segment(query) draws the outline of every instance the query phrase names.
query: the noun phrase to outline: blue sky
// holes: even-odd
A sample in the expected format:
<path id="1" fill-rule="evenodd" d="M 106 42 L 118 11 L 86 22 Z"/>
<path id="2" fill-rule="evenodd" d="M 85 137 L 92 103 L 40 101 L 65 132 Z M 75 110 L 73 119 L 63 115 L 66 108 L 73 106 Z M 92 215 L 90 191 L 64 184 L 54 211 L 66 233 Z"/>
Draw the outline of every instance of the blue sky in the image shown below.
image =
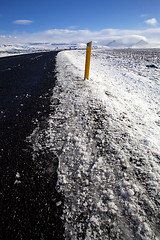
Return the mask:
<path id="1" fill-rule="evenodd" d="M 44 31 L 48 29 L 66 29 L 70 28 L 81 29 L 87 29 L 93 31 L 99 30 L 107 28 L 130 29 L 137 29 L 146 27 L 145 20 L 155 18 L 160 21 L 160 0 L 136 0 L 132 1 L 126 0 L 119 1 L 121 0 L 101 0 L 91 1 L 83 0 L 79 1 L 65 0 L 55 0 L 57 1 L 49 0 L 26 0 L 28 1 L 20 0 L 6 0 L 1 2 L 0 15 L 1 13 L 0 22 L 0 31 L 4 33 L 11 33 L 15 31 L 24 31 L 32 33 L 35 32 Z M 34 21 L 29 24 L 25 25 L 20 25 L 12 23 L 16 20 L 27 20 Z"/>
<path id="2" fill-rule="evenodd" d="M 61 29 L 65 30 L 67 29 L 71 31 L 87 30 L 91 32 L 100 31 L 104 29 L 117 29 L 120 31 L 124 30 L 133 31 L 134 36 L 136 31 L 143 31 L 146 29 L 158 29 L 160 26 L 160 0 L 121 0 L 94 0 L 90 1 L 84 0 L 79 1 L 65 0 L 42 0 L 13 0 L 15 1 L 7 0 L 2 0 L 0 10 L 0 35 L 26 35 L 31 36 L 54 29 Z"/>

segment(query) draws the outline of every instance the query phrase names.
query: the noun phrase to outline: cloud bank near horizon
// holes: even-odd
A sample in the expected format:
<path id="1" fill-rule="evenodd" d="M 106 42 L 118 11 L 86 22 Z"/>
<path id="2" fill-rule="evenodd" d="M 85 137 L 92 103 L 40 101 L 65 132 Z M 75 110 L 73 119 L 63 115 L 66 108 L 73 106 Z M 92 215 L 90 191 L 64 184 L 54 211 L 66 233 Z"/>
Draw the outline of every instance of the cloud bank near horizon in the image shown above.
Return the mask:
<path id="1" fill-rule="evenodd" d="M 117 29 L 103 29 L 99 31 L 82 30 L 64 29 L 51 29 L 41 32 L 29 34 L 27 33 L 16 33 L 12 35 L 0 35 L 0 43 L 2 44 L 6 44 L 6 43 L 10 44 L 17 43 L 21 44 L 25 44 L 29 42 L 37 42 L 42 43 L 46 42 L 53 43 L 85 43 L 88 41 L 92 40 L 94 44 L 104 45 L 111 41 L 118 41 L 122 42 L 122 46 L 124 44 L 140 41 L 147 44 L 151 47 L 160 47 L 160 28 L 147 28 L 149 29 L 139 30 L 125 30 Z"/>

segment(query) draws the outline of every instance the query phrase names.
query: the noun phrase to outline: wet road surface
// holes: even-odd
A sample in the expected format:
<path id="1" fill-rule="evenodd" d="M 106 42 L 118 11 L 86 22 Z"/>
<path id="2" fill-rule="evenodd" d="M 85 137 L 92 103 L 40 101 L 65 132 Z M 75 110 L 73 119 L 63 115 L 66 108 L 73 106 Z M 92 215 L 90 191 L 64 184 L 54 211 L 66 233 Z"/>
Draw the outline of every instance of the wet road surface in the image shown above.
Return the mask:
<path id="1" fill-rule="evenodd" d="M 58 52 L 47 52 L 43 53 L 38 53 L 16 56 L 0 58 L 0 147 L 0 240 L 24 239 L 28 240 L 33 239 L 63 239 L 63 226 L 60 218 L 62 211 L 60 206 L 56 202 L 62 202 L 62 198 L 58 192 L 54 189 L 57 181 L 56 169 L 58 165 L 58 159 L 50 154 L 39 156 L 39 160 L 43 161 L 44 158 L 53 159 L 55 170 L 51 177 L 46 176 L 39 171 L 38 162 L 33 159 L 32 154 L 32 148 L 30 144 L 26 139 L 33 132 L 38 120 L 40 128 L 44 126 L 50 111 L 50 98 L 52 94 L 56 79 L 55 74 L 55 59 Z"/>

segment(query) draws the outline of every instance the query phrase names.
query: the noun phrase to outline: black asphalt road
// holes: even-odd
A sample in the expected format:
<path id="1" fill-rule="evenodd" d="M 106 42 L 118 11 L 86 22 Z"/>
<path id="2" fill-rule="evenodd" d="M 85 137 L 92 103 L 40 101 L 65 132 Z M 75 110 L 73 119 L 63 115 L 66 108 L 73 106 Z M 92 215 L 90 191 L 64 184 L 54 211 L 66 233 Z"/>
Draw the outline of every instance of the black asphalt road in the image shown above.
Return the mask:
<path id="1" fill-rule="evenodd" d="M 37 162 L 32 159 L 32 148 L 25 138 L 30 135 L 36 126 L 36 118 L 44 127 L 47 117 L 51 110 L 49 106 L 50 100 L 55 84 L 55 59 L 58 52 L 47 52 L 43 53 L 37 53 L 10 57 L 0 58 L 0 240 L 13 240 L 18 239 L 30 240 L 63 239 L 63 226 L 60 218 L 62 211 L 60 206 L 55 206 L 58 201 L 62 201 L 62 197 L 55 189 L 57 178 L 56 173 L 49 179 L 37 171 Z M 54 165 L 56 169 L 58 165 L 58 161 L 55 156 L 49 155 L 38 157 L 43 158 L 54 159 Z"/>

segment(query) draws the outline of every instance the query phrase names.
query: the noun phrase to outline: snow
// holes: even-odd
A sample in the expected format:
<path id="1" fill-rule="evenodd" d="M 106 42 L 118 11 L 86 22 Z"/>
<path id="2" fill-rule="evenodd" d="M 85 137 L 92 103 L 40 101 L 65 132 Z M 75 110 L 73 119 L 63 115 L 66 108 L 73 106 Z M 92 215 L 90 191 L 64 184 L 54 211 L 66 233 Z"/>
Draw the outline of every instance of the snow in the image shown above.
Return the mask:
<path id="1" fill-rule="evenodd" d="M 15 184 L 20 184 L 21 183 L 20 178 L 20 174 L 21 173 L 17 172 L 15 177 L 16 179 L 14 183 Z"/>
<path id="2" fill-rule="evenodd" d="M 110 56 L 110 52 L 93 51 L 92 58 L 90 81 L 90 86 L 94 95 L 94 98 L 100 99 L 104 105 L 107 105 L 107 109 L 115 119 L 119 115 L 124 114 L 123 118 L 133 122 L 131 123 L 136 129 L 135 134 L 131 128 L 130 134 L 136 135 L 136 137 L 141 134 L 139 137 L 146 145 L 150 144 L 155 151 L 159 151 L 159 147 L 160 139 L 158 121 L 159 123 L 159 109 L 160 95 L 159 78 L 160 70 L 151 69 L 149 70 L 145 67 L 148 61 L 139 59 L 138 52 L 136 55 L 131 52 L 129 58 L 127 55 L 128 53 L 124 51 L 121 56 L 116 52 Z M 83 53 L 77 51 L 75 52 L 67 52 L 67 56 L 72 64 L 76 62 L 75 66 L 81 70 L 81 78 L 83 78 L 84 60 L 85 58 Z M 140 60 L 140 62 L 135 62 L 133 58 L 137 57 L 136 61 Z M 109 57 L 108 65 L 106 67 L 106 62 Z"/>
<path id="3" fill-rule="evenodd" d="M 152 50 L 126 50 L 96 50 L 92 51 L 90 79 L 84 81 L 85 51 L 81 50 L 67 51 L 60 52 L 57 57 L 57 81 L 51 101 L 51 109 L 55 110 L 49 115 L 48 126 L 43 132 L 39 132 L 38 125 L 32 134 L 33 148 L 36 153 L 43 148 L 50 149 L 59 160 L 57 190 L 64 196 L 63 219 L 65 230 L 64 237 L 68 240 L 86 239 L 119 240 L 137 239 L 144 240 L 160 240 L 159 218 L 160 190 L 160 139 L 159 130 L 160 112 L 159 108 L 160 84 L 159 79 L 160 69 L 160 51 Z M 154 64 L 159 68 L 147 68 L 146 65 L 150 62 Z M 41 140 L 45 137 L 45 141 L 42 146 Z"/>
<path id="4" fill-rule="evenodd" d="M 20 178 L 20 175 L 18 171 L 16 174 L 16 178 Z"/>

